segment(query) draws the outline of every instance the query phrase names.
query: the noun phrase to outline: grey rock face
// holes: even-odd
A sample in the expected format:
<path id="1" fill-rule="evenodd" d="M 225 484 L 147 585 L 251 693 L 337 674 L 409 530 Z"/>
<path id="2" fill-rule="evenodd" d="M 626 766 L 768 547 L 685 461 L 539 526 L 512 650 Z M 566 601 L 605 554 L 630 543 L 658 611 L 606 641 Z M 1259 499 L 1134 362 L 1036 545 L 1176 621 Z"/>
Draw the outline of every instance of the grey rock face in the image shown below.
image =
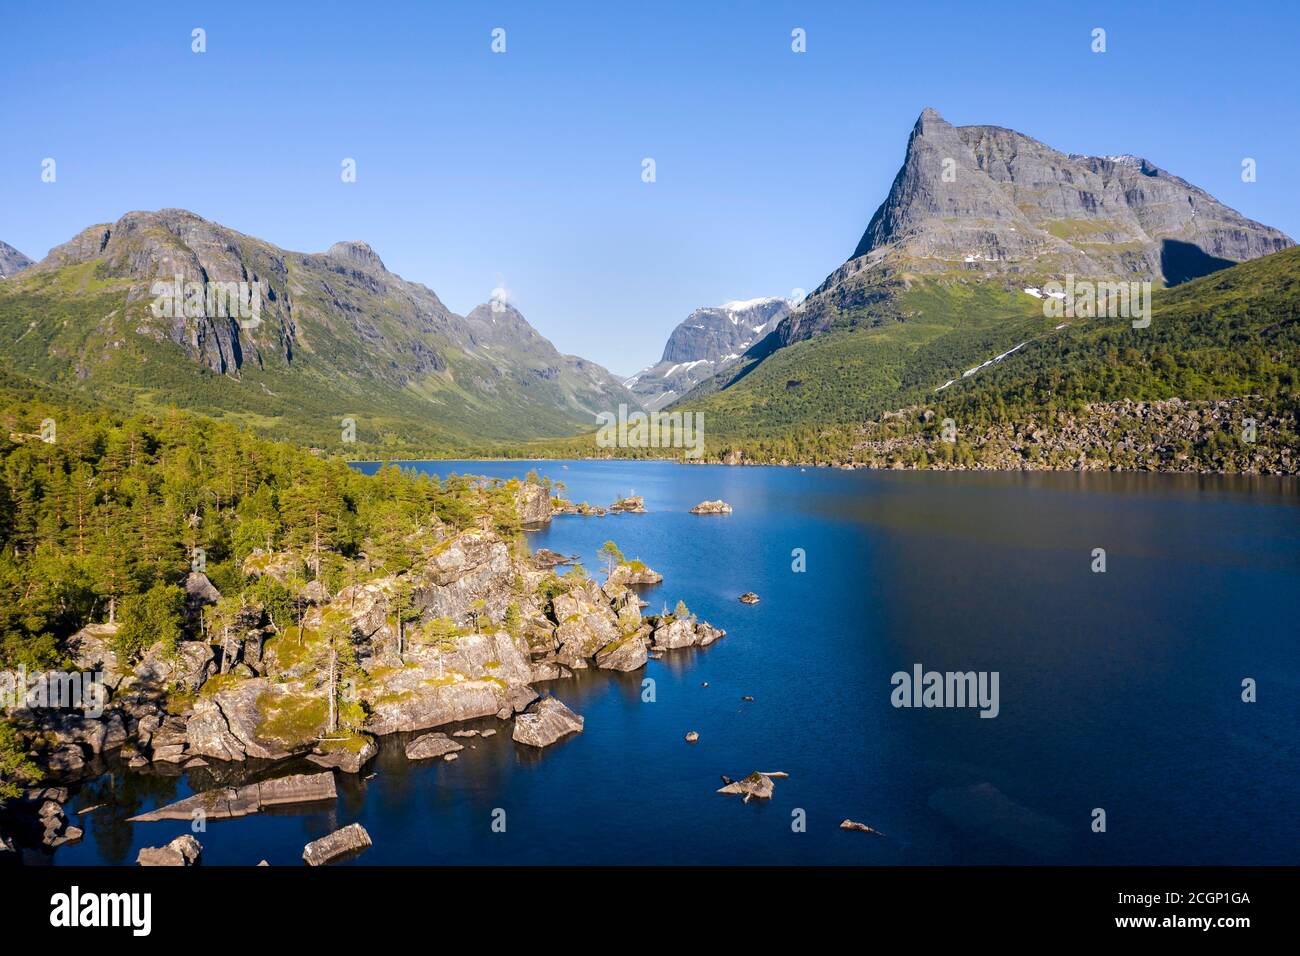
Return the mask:
<path id="1" fill-rule="evenodd" d="M 689 392 L 694 385 L 732 365 L 750 348 L 771 332 L 790 311 L 790 301 L 777 297 L 766 297 L 697 309 L 673 330 L 667 342 L 660 362 L 641 371 L 624 383 L 640 400 L 647 409 L 657 410 Z"/>
<path id="2" fill-rule="evenodd" d="M 926 109 L 911 133 L 904 162 L 887 197 L 873 217 L 851 258 L 903 255 L 912 267 L 932 270 L 956 268 L 974 272 L 1066 272 L 1095 276 L 1137 273 L 1169 282 L 1169 242 L 1193 245 L 1205 256 L 1239 262 L 1281 250 L 1293 243 L 1283 233 L 1242 216 L 1191 184 L 1141 158 L 1129 156 L 1098 157 L 1063 154 L 1021 133 L 993 126 L 953 127 L 933 110 Z"/>
<path id="3" fill-rule="evenodd" d="M 548 697 L 541 700 L 516 717 L 512 736 L 516 742 L 539 748 L 549 746 L 568 734 L 583 732 L 584 718 L 576 714 L 556 698 Z"/>
<path id="4" fill-rule="evenodd" d="M 32 260 L 7 243 L 0 241 L 0 279 L 7 278 L 16 274 L 32 264 Z"/>
<path id="5" fill-rule="evenodd" d="M 995 126 L 954 127 L 932 109 L 925 109 L 912 130 L 901 169 L 849 259 L 779 326 L 771 342 L 782 347 L 826 330 L 841 315 L 869 312 L 879 318 L 901 319 L 890 306 L 911 275 L 950 275 L 966 280 L 996 279 L 1015 289 L 1023 281 L 1063 280 L 1066 275 L 1095 279 L 1120 278 L 1172 284 L 1289 247 L 1294 242 L 1280 231 L 1247 218 L 1193 185 L 1141 157 L 1067 155 L 1021 133 Z"/>

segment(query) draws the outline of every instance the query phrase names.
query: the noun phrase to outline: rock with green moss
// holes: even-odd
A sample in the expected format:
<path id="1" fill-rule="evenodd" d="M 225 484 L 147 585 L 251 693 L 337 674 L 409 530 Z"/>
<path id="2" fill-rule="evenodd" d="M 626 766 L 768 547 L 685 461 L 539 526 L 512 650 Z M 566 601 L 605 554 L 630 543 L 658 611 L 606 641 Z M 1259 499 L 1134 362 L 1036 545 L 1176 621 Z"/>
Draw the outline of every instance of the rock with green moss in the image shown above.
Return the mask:
<path id="1" fill-rule="evenodd" d="M 337 739 L 326 738 L 319 741 L 315 751 L 307 756 L 307 760 L 318 766 L 340 770 L 345 773 L 356 774 L 378 753 L 378 746 L 374 738 L 367 734 L 360 733 L 351 736 Z"/>

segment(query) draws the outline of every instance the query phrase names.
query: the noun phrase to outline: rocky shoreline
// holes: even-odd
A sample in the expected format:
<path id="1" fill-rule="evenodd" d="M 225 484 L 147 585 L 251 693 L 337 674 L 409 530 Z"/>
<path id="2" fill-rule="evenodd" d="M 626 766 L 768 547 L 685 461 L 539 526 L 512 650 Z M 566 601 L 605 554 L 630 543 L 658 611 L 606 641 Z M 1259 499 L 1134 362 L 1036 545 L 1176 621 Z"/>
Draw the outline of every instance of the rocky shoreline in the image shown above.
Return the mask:
<path id="1" fill-rule="evenodd" d="M 724 635 L 679 604 L 674 612 L 647 616 L 634 588 L 663 580 L 641 562 L 620 562 L 600 584 L 578 566 L 561 571 L 549 552 L 538 561 L 524 544 L 488 530 L 436 528 L 419 531 L 420 559 L 405 573 L 356 581 L 331 595 L 317 580 L 301 585 L 291 573 L 301 556 L 253 551 L 243 569 L 251 579 L 266 575 L 295 590 L 298 623 L 276 620 L 261 604 L 242 604 L 220 633 L 152 646 L 137 662 L 120 662 L 114 650 L 115 624 L 89 625 L 68 642 L 77 669 L 100 672 L 109 696 L 103 715 L 94 718 L 77 711 L 18 710 L 10 714 L 46 779 L 0 810 L 0 832 L 17 835 L 19 845 L 53 847 L 83 836 L 63 818 L 70 789 L 114 766 L 170 775 L 203 768 L 210 779 L 232 781 L 132 819 L 187 819 L 197 806 L 211 818 L 244 816 L 278 804 L 331 800 L 334 772 L 359 774 L 378 750 L 376 737 L 425 733 L 408 746 L 409 759 L 455 759 L 462 747 L 447 735 L 468 736 L 464 722 L 495 719 L 505 723 L 519 745 L 539 749 L 582 730 L 583 719 L 554 697 L 541 697 L 534 684 L 564 681 L 586 667 L 624 672 L 642 669 L 649 659 L 684 647 L 707 647 Z M 543 526 L 567 509 L 539 485 L 523 484 L 515 499 L 524 526 Z M 203 573 L 194 571 L 185 584 L 193 620 L 222 598 Z M 306 760 L 325 768 L 319 773 L 242 782 L 276 772 L 277 765 Z M 176 860 L 178 848 L 161 848 L 153 856 Z M 644 507 L 640 499 L 622 499 L 634 512 Z"/>

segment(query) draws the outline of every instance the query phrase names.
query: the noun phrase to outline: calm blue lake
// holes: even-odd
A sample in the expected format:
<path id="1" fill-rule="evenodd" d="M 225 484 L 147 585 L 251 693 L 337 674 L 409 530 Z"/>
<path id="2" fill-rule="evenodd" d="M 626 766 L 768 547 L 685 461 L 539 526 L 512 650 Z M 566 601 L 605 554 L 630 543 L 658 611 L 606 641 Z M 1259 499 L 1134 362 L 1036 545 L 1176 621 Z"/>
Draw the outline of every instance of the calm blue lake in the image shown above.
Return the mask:
<path id="1" fill-rule="evenodd" d="M 587 671 L 574 680 L 541 685 L 586 717 L 586 731 L 540 753 L 526 752 L 505 734 L 473 740 L 455 763 L 410 764 L 392 739 L 363 779 L 340 776 L 340 800 L 332 811 L 215 822 L 201 835 L 205 864 L 300 865 L 303 844 L 349 822 L 361 821 L 375 842 L 353 865 L 526 863 L 1207 864 L 1295 863 L 1300 842 L 1300 656 L 1296 645 L 1300 582 L 1300 489 L 1288 480 L 1148 475 L 986 475 L 681 466 L 665 462 L 420 462 L 420 469 L 508 477 L 534 469 L 566 484 L 568 497 L 606 506 L 621 494 L 643 494 L 649 514 L 599 518 L 559 517 L 529 544 L 579 556 L 593 572 L 606 539 L 663 573 L 665 582 L 644 593 L 654 612 L 679 600 L 728 634 L 708 649 L 671 652 L 632 675 Z M 133 863 L 138 847 L 161 844 L 186 831 L 185 823 L 123 824 L 126 814 L 180 797 L 211 781 L 119 774 L 99 779 L 69 810 L 104 800 L 108 806 L 83 818 L 87 839 L 56 852 L 56 863 Z M 982 720 L 975 709 L 892 707 L 891 674 L 924 670 L 998 672 L 1000 714 Z M 737 778 L 754 770 L 787 772 L 768 804 L 716 795 L 722 773 Z M 731 516 L 691 516 L 690 506 L 717 497 L 735 506 Z M 885 837 L 839 830 L 845 817 L 869 824 Z M 1241 701 L 1244 678 L 1257 681 L 1257 703 Z M 1091 571 L 1097 548 L 1106 550 L 1106 573 Z M 1106 832 L 1091 831 L 1096 808 L 1105 810 Z M 654 702 L 642 701 L 645 678 L 654 680 Z M 505 833 L 491 828 L 496 810 L 505 811 Z M 762 597 L 753 607 L 736 599 L 750 589 Z M 806 571 L 791 569 L 796 548 L 805 555 Z"/>

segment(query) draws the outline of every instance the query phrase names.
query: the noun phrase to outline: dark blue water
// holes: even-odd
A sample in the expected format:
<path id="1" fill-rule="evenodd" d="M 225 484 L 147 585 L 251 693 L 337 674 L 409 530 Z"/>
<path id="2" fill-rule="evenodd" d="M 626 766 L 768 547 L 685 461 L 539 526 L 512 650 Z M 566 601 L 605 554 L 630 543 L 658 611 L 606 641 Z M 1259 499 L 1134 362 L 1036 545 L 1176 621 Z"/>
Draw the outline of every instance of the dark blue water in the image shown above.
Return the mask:
<path id="1" fill-rule="evenodd" d="M 525 752 L 504 734 L 471 743 L 456 763 L 407 764 L 397 740 L 387 741 L 368 782 L 340 776 L 341 796 L 333 811 L 215 822 L 201 835 L 206 863 L 299 865 L 303 844 L 349 822 L 362 821 L 376 844 L 356 863 L 859 863 L 886 864 L 1017 863 L 1210 864 L 1296 863 L 1300 844 L 1300 656 L 1296 649 L 1300 578 L 1300 492 L 1292 481 L 1143 475 L 1005 475 L 866 472 L 606 462 L 439 462 L 419 466 L 440 474 L 521 475 L 531 467 L 567 484 L 569 498 L 607 505 L 621 494 L 644 494 L 649 515 L 560 518 L 529 544 L 579 556 L 594 572 L 598 547 L 609 538 L 665 575 L 664 584 L 645 593 L 654 611 L 679 599 L 729 634 L 709 649 L 672 652 L 630 676 L 593 671 L 545 686 L 586 717 L 586 731 L 540 753 Z M 87 840 L 57 852 L 59 863 L 133 862 L 138 847 L 160 844 L 185 831 L 184 823 L 121 824 L 126 813 L 190 793 L 190 781 L 118 775 L 94 785 L 110 806 L 86 818 Z M 971 709 L 895 709 L 890 676 L 917 663 L 939 671 L 998 671 L 1000 715 L 983 720 Z M 738 777 L 753 770 L 788 772 L 769 804 L 716 795 L 720 774 Z M 736 507 L 729 517 L 688 515 L 697 501 L 722 497 Z M 885 838 L 837 829 L 844 817 L 869 823 Z M 1258 703 L 1241 702 L 1241 681 L 1258 681 Z M 1106 833 L 1091 832 L 1094 807 L 1106 812 Z M 1095 548 L 1106 550 L 1107 572 L 1091 572 Z M 655 681 L 655 702 L 642 702 L 642 679 Z M 792 571 L 792 550 L 806 554 L 806 572 Z M 736 601 L 748 589 L 761 594 L 756 607 Z M 506 832 L 491 829 L 497 809 L 505 811 Z"/>

